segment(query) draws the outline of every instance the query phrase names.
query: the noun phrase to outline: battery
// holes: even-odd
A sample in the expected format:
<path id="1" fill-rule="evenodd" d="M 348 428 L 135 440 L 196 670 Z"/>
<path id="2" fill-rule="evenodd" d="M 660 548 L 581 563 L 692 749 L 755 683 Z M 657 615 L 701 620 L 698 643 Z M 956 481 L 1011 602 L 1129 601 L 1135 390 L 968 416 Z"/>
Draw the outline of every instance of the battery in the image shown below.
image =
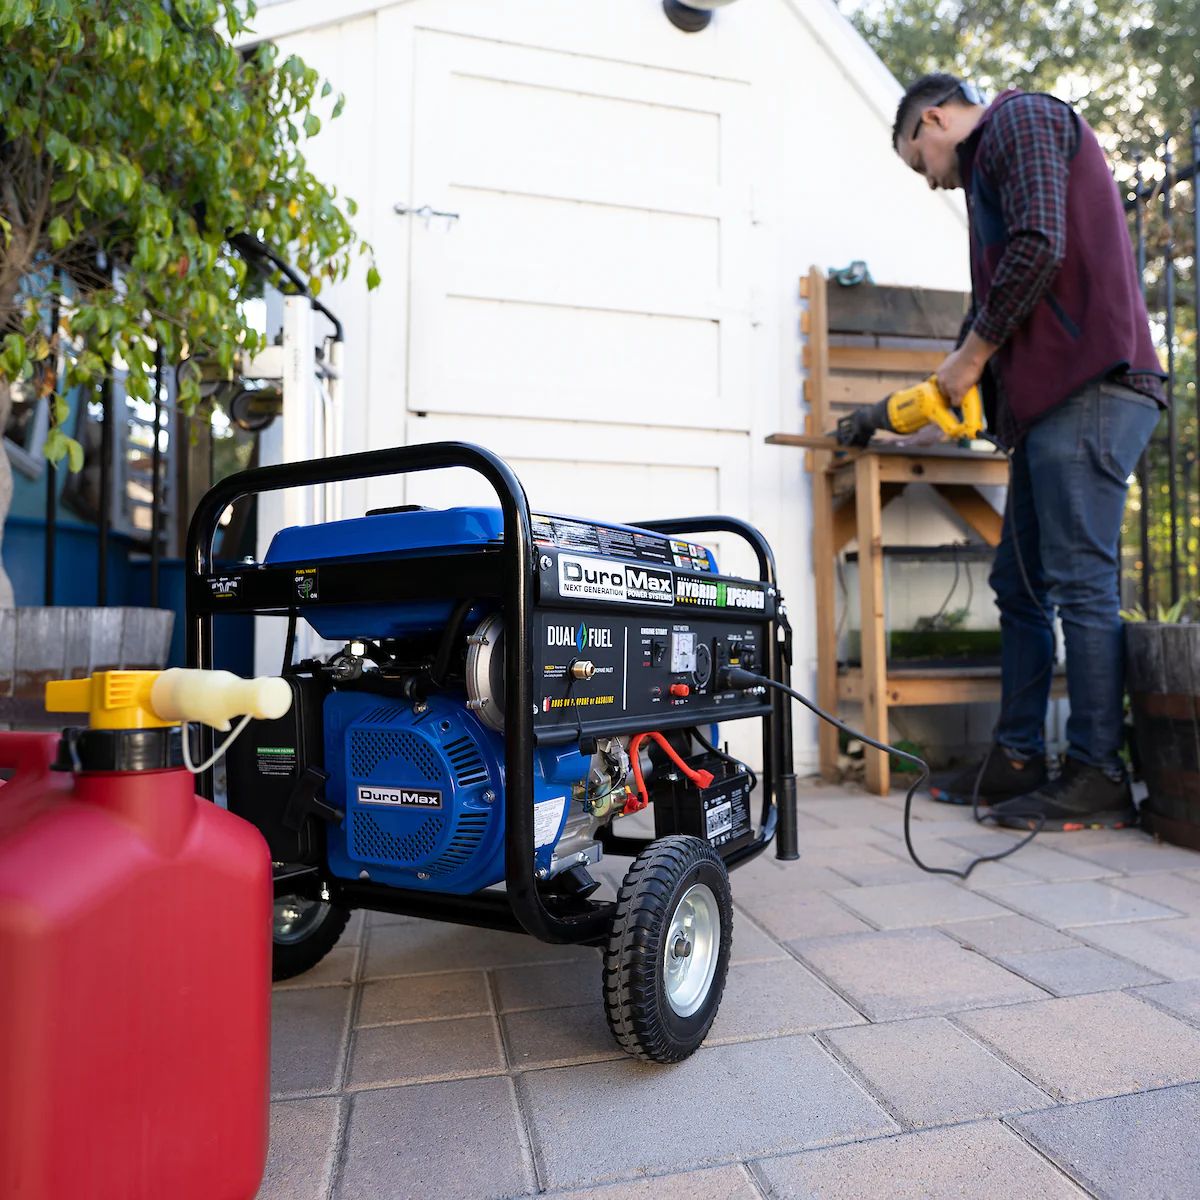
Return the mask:
<path id="1" fill-rule="evenodd" d="M 749 843 L 753 837 L 750 813 L 751 780 L 749 774 L 718 755 L 704 755 L 687 761 L 692 769 L 709 771 L 715 779 L 708 788 L 699 788 L 680 773 L 673 772 L 654 793 L 655 838 L 678 834 L 693 836 L 708 842 L 724 856 Z"/>

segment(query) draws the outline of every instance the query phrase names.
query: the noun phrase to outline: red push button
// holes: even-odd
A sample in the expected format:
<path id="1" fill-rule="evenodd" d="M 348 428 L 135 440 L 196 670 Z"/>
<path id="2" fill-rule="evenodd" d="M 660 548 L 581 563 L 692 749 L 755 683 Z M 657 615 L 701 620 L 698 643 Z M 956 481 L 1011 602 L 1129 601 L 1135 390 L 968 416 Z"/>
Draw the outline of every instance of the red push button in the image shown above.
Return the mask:
<path id="1" fill-rule="evenodd" d="M 691 690 L 689 685 L 682 683 L 672 683 L 669 688 L 670 695 L 674 697 L 685 697 L 689 696 Z"/>

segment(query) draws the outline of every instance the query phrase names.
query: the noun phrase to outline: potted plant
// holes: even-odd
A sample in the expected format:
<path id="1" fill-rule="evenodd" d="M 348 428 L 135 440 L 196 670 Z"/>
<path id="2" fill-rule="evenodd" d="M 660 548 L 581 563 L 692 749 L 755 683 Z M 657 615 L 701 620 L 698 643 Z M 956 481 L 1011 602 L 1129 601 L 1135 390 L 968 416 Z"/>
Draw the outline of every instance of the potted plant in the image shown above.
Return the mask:
<path id="1" fill-rule="evenodd" d="M 1142 825 L 1160 839 L 1200 850 L 1200 624 L 1187 619 L 1190 601 L 1183 599 L 1167 609 L 1160 605 L 1152 621 L 1140 607 L 1124 610 L 1127 674 L 1136 749 L 1148 794 L 1141 807 Z"/>

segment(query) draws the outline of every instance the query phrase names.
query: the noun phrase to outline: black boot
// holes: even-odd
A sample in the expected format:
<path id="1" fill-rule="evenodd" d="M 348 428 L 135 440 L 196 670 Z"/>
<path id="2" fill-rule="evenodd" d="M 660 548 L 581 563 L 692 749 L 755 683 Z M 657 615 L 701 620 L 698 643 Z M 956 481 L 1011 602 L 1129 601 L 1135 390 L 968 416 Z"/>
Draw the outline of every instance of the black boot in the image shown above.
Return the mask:
<path id="1" fill-rule="evenodd" d="M 1100 769 L 1068 756 L 1059 775 L 1028 794 L 994 805 L 991 814 L 998 823 L 1011 828 L 1030 829 L 1040 828 L 1047 831 L 1072 831 L 1101 828 L 1123 828 L 1138 823 L 1128 778 L 1123 773 L 1120 779 L 1112 779 Z"/>
<path id="2" fill-rule="evenodd" d="M 984 760 L 959 771 L 935 777 L 930 786 L 930 795 L 935 801 L 958 805 L 971 805 L 978 779 L 978 798 L 980 805 L 993 805 L 1028 793 L 1040 787 L 1048 779 L 1045 758 L 1040 755 L 1028 760 L 1021 760 L 997 744 L 993 744 Z"/>

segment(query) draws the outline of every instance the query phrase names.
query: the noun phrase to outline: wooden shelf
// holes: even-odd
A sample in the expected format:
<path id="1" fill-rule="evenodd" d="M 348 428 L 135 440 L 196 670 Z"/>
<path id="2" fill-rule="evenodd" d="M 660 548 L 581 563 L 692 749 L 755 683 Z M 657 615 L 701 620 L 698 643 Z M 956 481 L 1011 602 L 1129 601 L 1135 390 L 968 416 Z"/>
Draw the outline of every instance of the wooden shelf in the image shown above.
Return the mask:
<path id="1" fill-rule="evenodd" d="M 883 691 L 885 704 L 899 706 L 923 706 L 961 703 L 998 702 L 1001 694 L 1000 671 L 998 667 L 964 667 L 951 668 L 888 668 L 884 678 Z M 838 673 L 838 699 L 845 702 L 862 703 L 867 692 L 862 668 L 841 668 Z M 1066 695 L 1065 674 L 1060 670 L 1055 672 L 1051 685 L 1051 697 L 1061 698 Z"/>
<path id="2" fill-rule="evenodd" d="M 773 434 L 768 443 L 802 448 L 813 483 L 813 536 L 819 705 L 830 712 L 846 701 L 863 705 L 862 730 L 877 741 L 888 741 L 890 707 L 997 701 L 1000 697 L 999 668 L 924 669 L 887 667 L 884 620 L 882 509 L 912 483 L 930 484 L 955 514 L 989 546 L 999 544 L 1003 519 L 977 488 L 1008 483 L 1008 462 L 999 454 L 981 453 L 946 444 L 916 444 L 877 437 L 866 450 L 842 448 L 829 435 L 842 415 L 933 374 L 955 341 L 969 300 L 965 294 L 863 284 L 852 288 L 829 287 L 822 272 L 814 267 L 801 282 L 803 361 L 808 373 L 803 393 L 810 409 L 804 431 Z M 858 544 L 863 666 L 839 671 L 837 658 L 835 560 L 851 540 Z M 870 748 L 866 751 L 867 787 L 881 795 L 890 784 L 888 755 Z M 829 778 L 836 777 L 838 730 L 822 721 L 819 734 L 821 770 Z M 1055 695 L 1063 694 L 1062 676 L 1052 682 Z"/>

